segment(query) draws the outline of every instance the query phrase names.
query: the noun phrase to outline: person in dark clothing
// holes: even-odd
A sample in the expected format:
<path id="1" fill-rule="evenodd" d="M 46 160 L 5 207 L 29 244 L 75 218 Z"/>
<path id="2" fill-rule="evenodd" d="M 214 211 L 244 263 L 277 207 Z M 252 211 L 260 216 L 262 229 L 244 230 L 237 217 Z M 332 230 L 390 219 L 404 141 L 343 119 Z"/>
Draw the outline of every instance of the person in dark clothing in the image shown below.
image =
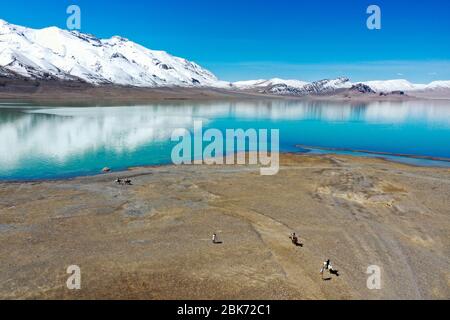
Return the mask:
<path id="1" fill-rule="evenodd" d="M 323 280 L 323 273 L 328 270 L 330 273 L 331 274 L 338 276 L 339 276 L 339 274 L 338 270 L 335 270 L 331 264 L 330 259 L 327 259 L 327 260 L 323 262 L 323 265 L 320 271 Z"/>
<path id="2" fill-rule="evenodd" d="M 295 232 L 291 234 L 289 238 L 291 239 L 292 243 L 296 246 L 301 246 L 300 242 L 299 241 L 298 237 Z"/>

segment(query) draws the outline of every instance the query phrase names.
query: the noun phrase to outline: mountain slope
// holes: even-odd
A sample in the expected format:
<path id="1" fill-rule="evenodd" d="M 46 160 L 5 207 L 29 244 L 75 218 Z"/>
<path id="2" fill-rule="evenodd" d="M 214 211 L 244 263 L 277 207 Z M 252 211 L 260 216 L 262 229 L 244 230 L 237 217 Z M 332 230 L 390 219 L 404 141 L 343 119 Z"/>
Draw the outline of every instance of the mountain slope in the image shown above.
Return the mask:
<path id="1" fill-rule="evenodd" d="M 78 80 L 94 84 L 105 84 L 126 85 L 146 87 L 167 86 L 217 86 L 221 85 L 213 74 L 194 63 L 182 58 L 175 57 L 163 51 L 150 50 L 131 41 L 117 36 L 107 39 L 99 39 L 93 36 L 73 31 L 68 31 L 53 27 L 37 30 L 10 24 L 0 19 L 0 66 L 3 70 L 26 78 L 39 79 Z"/>

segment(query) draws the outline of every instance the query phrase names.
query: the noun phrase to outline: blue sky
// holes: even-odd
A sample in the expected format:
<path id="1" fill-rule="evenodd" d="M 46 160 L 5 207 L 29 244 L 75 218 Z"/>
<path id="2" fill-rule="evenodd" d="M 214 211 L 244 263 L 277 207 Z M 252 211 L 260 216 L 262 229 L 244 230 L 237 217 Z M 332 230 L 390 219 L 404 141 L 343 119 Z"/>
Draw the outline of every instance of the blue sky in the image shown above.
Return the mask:
<path id="1" fill-rule="evenodd" d="M 125 1 L 111 0 L 19 0 L 5 1 L 1 5 L 0 17 L 12 23 L 38 28 L 54 25 L 65 29 L 67 20 L 66 7 L 71 4 L 79 5 L 82 12 L 82 31 L 101 37 L 121 35 L 152 49 L 161 49 L 197 62 L 213 71 L 220 79 L 235 80 L 277 77 L 311 80 L 344 75 L 356 80 L 404 78 L 417 82 L 450 79 L 450 0 L 413 1 L 409 0 L 342 0 L 338 1 L 268 0 L 129 0 Z M 366 26 L 366 9 L 372 3 L 381 7 L 382 30 L 369 30 Z"/>

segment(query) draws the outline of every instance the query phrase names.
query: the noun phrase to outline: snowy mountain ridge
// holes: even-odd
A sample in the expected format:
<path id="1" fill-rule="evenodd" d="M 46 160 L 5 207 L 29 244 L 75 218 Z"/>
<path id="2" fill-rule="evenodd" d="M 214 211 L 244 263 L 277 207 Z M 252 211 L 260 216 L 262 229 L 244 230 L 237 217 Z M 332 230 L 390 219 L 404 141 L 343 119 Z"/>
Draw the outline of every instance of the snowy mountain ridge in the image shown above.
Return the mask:
<path id="1" fill-rule="evenodd" d="M 450 89 L 450 81 L 435 81 L 428 84 L 418 84 L 412 83 L 404 79 L 386 80 L 356 82 L 352 82 L 347 78 L 341 77 L 334 79 L 327 79 L 311 82 L 296 80 L 291 80 L 275 79 L 267 80 L 241 81 L 232 83 L 233 87 L 243 90 L 251 90 L 251 89 L 277 94 L 288 94 L 292 93 L 301 94 L 314 94 L 327 93 L 341 89 L 350 89 L 355 86 L 364 85 L 369 87 L 375 92 L 379 93 L 383 92 L 387 93 L 395 91 L 402 91 L 406 92 L 431 90 Z"/>
<path id="2" fill-rule="evenodd" d="M 171 55 L 164 51 L 151 50 L 120 36 L 114 36 L 108 39 L 100 39 L 88 34 L 51 27 L 40 29 L 33 29 L 12 24 L 0 19 L 0 77 L 7 78 L 20 77 L 40 80 L 79 81 L 94 85 L 114 85 L 144 87 L 207 87 L 281 95 L 331 94 L 337 91 L 348 90 L 356 90 L 360 93 L 387 93 L 395 91 L 403 92 L 445 90 L 450 89 L 450 81 L 435 81 L 428 84 L 415 84 L 403 79 L 359 82 L 352 82 L 347 78 L 327 79 L 311 82 L 292 79 L 286 80 L 278 78 L 231 82 L 221 81 L 212 73 L 193 62 Z"/>
<path id="3" fill-rule="evenodd" d="M 212 86 L 220 84 L 218 80 L 212 73 L 195 63 L 182 58 L 175 57 L 163 51 L 150 50 L 127 39 L 116 36 L 109 39 L 99 39 L 93 36 L 75 31 L 68 31 L 53 27 L 41 29 L 33 29 L 10 24 L 0 19 L 0 66 L 3 72 L 10 72 L 26 78 L 40 79 L 79 80 L 98 85 L 103 84 L 128 85 L 144 87 L 167 86 Z"/>

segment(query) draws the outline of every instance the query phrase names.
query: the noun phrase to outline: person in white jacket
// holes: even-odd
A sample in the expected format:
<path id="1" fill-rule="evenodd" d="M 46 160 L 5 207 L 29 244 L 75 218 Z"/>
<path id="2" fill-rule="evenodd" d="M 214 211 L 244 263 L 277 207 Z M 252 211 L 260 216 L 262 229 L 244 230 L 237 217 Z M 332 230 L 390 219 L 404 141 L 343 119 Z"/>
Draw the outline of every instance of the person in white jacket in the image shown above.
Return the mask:
<path id="1" fill-rule="evenodd" d="M 323 280 L 323 273 L 328 270 L 330 273 L 331 274 L 335 274 L 333 275 L 339 276 L 338 270 L 335 270 L 331 264 L 331 263 L 330 259 L 327 259 L 327 260 L 323 262 L 323 265 L 320 271 Z"/>

